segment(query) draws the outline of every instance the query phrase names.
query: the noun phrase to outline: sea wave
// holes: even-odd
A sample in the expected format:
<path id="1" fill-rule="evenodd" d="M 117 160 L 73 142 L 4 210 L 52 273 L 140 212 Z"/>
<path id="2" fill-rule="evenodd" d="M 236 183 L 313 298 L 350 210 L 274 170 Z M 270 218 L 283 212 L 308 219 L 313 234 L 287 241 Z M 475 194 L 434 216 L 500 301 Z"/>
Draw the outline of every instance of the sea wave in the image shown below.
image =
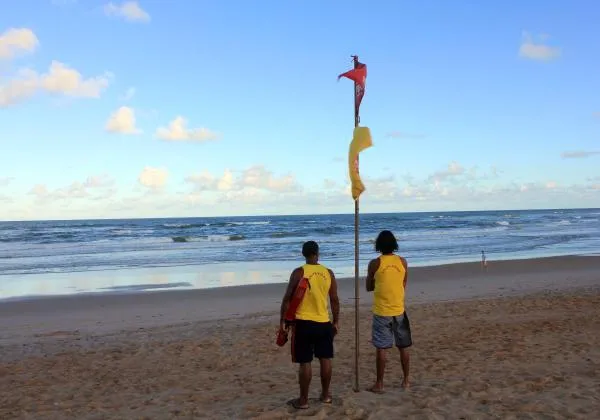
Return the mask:
<path id="1" fill-rule="evenodd" d="M 229 222 L 228 224 L 232 226 L 254 225 L 269 225 L 270 223 L 270 221 L 254 221 L 250 222 Z"/>
<path id="2" fill-rule="evenodd" d="M 171 237 L 172 241 L 180 243 L 189 242 L 193 242 L 208 241 L 212 242 L 235 241 L 239 241 L 247 239 L 246 236 L 237 234 L 235 235 L 211 235 L 196 237 L 177 236 Z"/>
<path id="3" fill-rule="evenodd" d="M 290 261 L 298 257 L 298 245 L 306 238 L 319 241 L 325 260 L 352 261 L 354 248 L 354 217 L 349 215 L 255 217 L 247 218 L 207 218 L 155 219 L 70 222 L 0 222 L 0 274 L 61 271 L 83 271 L 92 269 L 161 266 L 247 261 Z M 576 253 L 599 249 L 600 243 L 599 210 L 570 211 L 561 214 L 545 211 L 460 212 L 451 214 L 361 214 L 360 235 L 360 256 L 366 260 L 374 255 L 373 240 L 382 229 L 390 229 L 396 234 L 400 243 L 400 251 L 412 260 L 439 261 L 454 258 L 479 258 L 483 248 L 491 259 L 497 254 L 508 255 L 562 252 Z"/>
<path id="4" fill-rule="evenodd" d="M 336 226 L 328 226 L 326 227 L 318 228 L 314 230 L 315 233 L 328 235 L 332 235 L 343 232 L 344 230 L 343 228 Z"/>
<path id="5" fill-rule="evenodd" d="M 134 232 L 130 229 L 115 229 L 110 232 L 110 233 L 117 236 L 125 235 L 129 235 L 133 233 Z"/>
<path id="6" fill-rule="evenodd" d="M 298 232 L 273 232 L 268 235 L 268 237 L 273 238 L 279 238 L 296 237 L 300 237 L 308 235 L 306 233 Z"/>
<path id="7" fill-rule="evenodd" d="M 268 221 L 226 221 L 222 222 L 218 222 L 196 223 L 164 223 L 160 226 L 167 229 L 180 229 L 203 228 L 233 227 L 245 226 L 260 225 L 268 225 L 272 222 Z"/>
<path id="8" fill-rule="evenodd" d="M 186 229 L 200 227 L 205 227 L 211 225 L 207 223 L 165 223 L 161 225 L 163 228 L 172 229 Z"/>

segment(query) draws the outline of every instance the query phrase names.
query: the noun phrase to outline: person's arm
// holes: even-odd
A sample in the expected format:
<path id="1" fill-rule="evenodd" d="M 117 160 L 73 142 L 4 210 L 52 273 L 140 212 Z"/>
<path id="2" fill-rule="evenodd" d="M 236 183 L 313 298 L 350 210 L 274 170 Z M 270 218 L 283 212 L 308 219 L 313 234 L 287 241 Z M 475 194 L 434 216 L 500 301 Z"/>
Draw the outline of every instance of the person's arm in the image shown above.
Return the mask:
<path id="1" fill-rule="evenodd" d="M 285 315 L 287 311 L 293 294 L 303 275 L 303 271 L 301 268 L 297 268 L 291 273 L 288 285 L 282 300 L 280 312 L 280 329 L 284 330 L 288 328 L 285 323 Z"/>
<path id="2" fill-rule="evenodd" d="M 403 285 L 404 289 L 406 289 L 408 277 L 408 265 L 406 260 L 404 257 L 400 257 L 405 270 L 404 280 L 403 281 Z"/>
<path id="3" fill-rule="evenodd" d="M 379 259 L 374 259 L 369 262 L 368 269 L 368 271 L 366 279 L 366 288 L 367 292 L 371 292 L 374 291 L 375 285 L 375 274 L 377 270 L 379 267 Z"/>
<path id="4" fill-rule="evenodd" d="M 338 327 L 340 307 L 338 294 L 337 287 L 337 282 L 334 274 L 332 270 L 329 270 L 330 275 L 331 279 L 331 284 L 329 290 L 329 296 L 333 319 L 334 332 L 337 334 L 339 327 Z"/>

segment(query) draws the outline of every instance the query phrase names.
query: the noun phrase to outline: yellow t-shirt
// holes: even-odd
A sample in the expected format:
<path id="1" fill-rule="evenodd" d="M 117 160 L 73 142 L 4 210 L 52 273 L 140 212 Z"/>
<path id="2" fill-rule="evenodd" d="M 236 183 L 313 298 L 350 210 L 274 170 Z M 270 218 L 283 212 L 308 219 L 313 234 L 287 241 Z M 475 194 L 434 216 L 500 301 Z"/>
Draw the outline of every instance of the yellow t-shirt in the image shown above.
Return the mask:
<path id="1" fill-rule="evenodd" d="M 331 284 L 331 277 L 328 269 L 322 265 L 318 264 L 306 264 L 302 266 L 304 272 L 303 277 L 308 279 L 309 285 L 306 291 L 303 299 L 296 312 L 296 319 L 304 320 L 308 320 L 316 322 L 329 322 L 330 318 L 328 308 L 328 301 L 329 291 Z"/>
<path id="2" fill-rule="evenodd" d="M 386 316 L 398 316 L 405 312 L 405 298 L 404 279 L 406 270 L 399 256 L 395 255 L 383 255 L 379 257 L 380 264 L 375 274 L 374 300 L 372 310 L 375 315 Z"/>

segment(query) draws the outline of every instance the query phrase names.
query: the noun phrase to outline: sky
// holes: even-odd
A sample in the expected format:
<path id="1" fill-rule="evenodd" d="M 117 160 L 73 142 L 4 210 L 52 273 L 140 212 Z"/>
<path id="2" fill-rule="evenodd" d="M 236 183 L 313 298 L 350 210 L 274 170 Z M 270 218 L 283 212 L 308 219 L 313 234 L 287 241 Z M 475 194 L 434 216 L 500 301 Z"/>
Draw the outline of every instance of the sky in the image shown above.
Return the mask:
<path id="1" fill-rule="evenodd" d="M 0 220 L 58 219 L 352 213 L 347 157 L 354 126 L 352 81 L 336 77 L 350 68 L 353 53 L 368 67 L 366 91 L 361 107 L 361 124 L 370 128 L 374 145 L 360 154 L 360 173 L 367 190 L 360 197 L 361 212 L 385 212 L 600 207 L 600 24 L 600 3 L 594 0 L 503 2 L 429 0 L 419 1 L 237 1 L 3 0 L 0 16 Z"/>

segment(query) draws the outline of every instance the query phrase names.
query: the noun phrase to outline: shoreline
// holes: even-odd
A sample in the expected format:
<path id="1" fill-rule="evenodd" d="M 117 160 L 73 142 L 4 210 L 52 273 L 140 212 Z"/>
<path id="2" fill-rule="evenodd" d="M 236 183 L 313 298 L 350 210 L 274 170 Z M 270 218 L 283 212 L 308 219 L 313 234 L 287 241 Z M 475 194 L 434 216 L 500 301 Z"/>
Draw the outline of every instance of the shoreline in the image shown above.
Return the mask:
<path id="1" fill-rule="evenodd" d="M 245 320 L 264 317 L 276 318 L 285 288 L 283 283 L 264 284 L 193 290 L 171 290 L 156 292 L 72 295 L 5 301 L 0 304 L 0 345 L 18 342 L 23 339 L 50 331 L 75 331 L 100 334 L 116 331 L 198 322 L 214 322 L 227 319 Z M 410 270 L 407 289 L 407 306 L 426 303 L 512 296 L 548 291 L 564 291 L 574 289 L 600 286 L 600 257 L 553 257 L 527 260 L 500 261 L 489 264 L 487 273 L 482 271 L 480 263 L 466 263 L 414 268 Z M 354 279 L 339 279 L 339 291 L 340 301 L 346 312 L 353 311 L 354 299 Z M 360 276 L 360 307 L 368 307 L 372 301 L 372 293 L 367 293 L 364 287 L 364 277 Z"/>
<path id="2" fill-rule="evenodd" d="M 44 300 L 97 297 L 135 296 L 150 294 L 185 294 L 206 291 L 232 290 L 250 288 L 272 287 L 276 285 L 282 285 L 287 283 L 287 275 L 280 281 L 272 281 L 261 283 L 222 285 L 203 287 L 184 287 L 181 283 L 135 284 L 122 286 L 108 287 L 100 291 L 89 291 L 58 294 L 31 294 L 4 298 L 0 298 L 0 306 L 7 303 Z M 539 270 L 529 264 L 533 262 L 542 262 L 547 263 L 554 268 L 565 269 L 563 263 L 587 261 L 579 265 L 589 269 L 595 266 L 600 270 L 600 254 L 567 254 L 549 256 L 500 259 L 488 260 L 488 275 L 506 274 L 515 267 L 526 272 L 534 272 Z M 446 269 L 451 273 L 459 271 L 468 270 L 469 275 L 474 275 L 476 267 L 480 274 L 484 275 L 480 261 L 437 263 L 425 265 L 408 266 L 412 278 L 416 277 L 420 281 L 429 276 L 436 278 L 446 275 Z M 117 272 L 124 275 L 138 271 L 152 272 L 166 270 L 178 272 L 185 274 L 194 273 L 194 268 L 200 269 L 208 266 L 185 265 L 187 266 L 159 267 L 132 269 L 121 269 L 81 272 L 37 274 L 27 274 L 21 276 L 39 276 L 68 275 L 77 274 L 81 275 L 111 272 Z M 354 281 L 354 276 L 339 276 L 334 269 L 338 282 L 343 283 Z M 286 274 L 303 263 L 296 261 L 288 264 L 289 268 Z M 362 283 L 365 277 L 361 271 L 359 278 Z M 230 266 L 235 266 L 235 263 L 226 263 Z M 331 264 L 323 263 L 330 268 Z"/>
<path id="3" fill-rule="evenodd" d="M 203 265 L 168 266 L 125 269 L 96 270 L 58 273 L 14 274 L 0 274 L 0 306 L 7 303 L 35 300 L 64 299 L 71 297 L 85 298 L 99 296 L 131 296 L 160 293 L 187 293 L 202 290 L 212 290 L 279 285 L 287 283 L 289 273 L 293 268 L 302 264 L 298 261 L 288 262 L 275 262 L 261 261 L 244 263 L 219 263 Z M 488 267 L 530 261 L 581 258 L 598 260 L 600 265 L 600 254 L 571 254 L 529 257 L 531 256 L 488 259 Z M 54 282 L 70 283 L 69 287 L 62 288 L 75 291 L 42 293 L 28 292 L 1 297 L 1 289 L 10 290 L 10 282 L 20 287 L 33 279 L 38 280 L 43 284 L 39 288 L 51 288 Z M 466 267 L 470 265 L 480 266 L 480 260 L 421 264 L 409 265 L 411 273 L 419 274 L 457 267 Z M 333 269 L 340 282 L 354 281 L 354 276 L 345 274 L 345 270 L 339 268 L 348 264 L 324 262 L 329 268 Z M 98 283 L 101 278 L 105 286 L 87 289 L 79 289 L 73 285 L 78 280 L 82 282 Z M 127 279 L 121 283 L 108 288 L 107 284 L 121 279 Z M 366 267 L 364 263 L 359 278 L 363 280 Z M 264 267 L 263 271 L 254 267 Z"/>

